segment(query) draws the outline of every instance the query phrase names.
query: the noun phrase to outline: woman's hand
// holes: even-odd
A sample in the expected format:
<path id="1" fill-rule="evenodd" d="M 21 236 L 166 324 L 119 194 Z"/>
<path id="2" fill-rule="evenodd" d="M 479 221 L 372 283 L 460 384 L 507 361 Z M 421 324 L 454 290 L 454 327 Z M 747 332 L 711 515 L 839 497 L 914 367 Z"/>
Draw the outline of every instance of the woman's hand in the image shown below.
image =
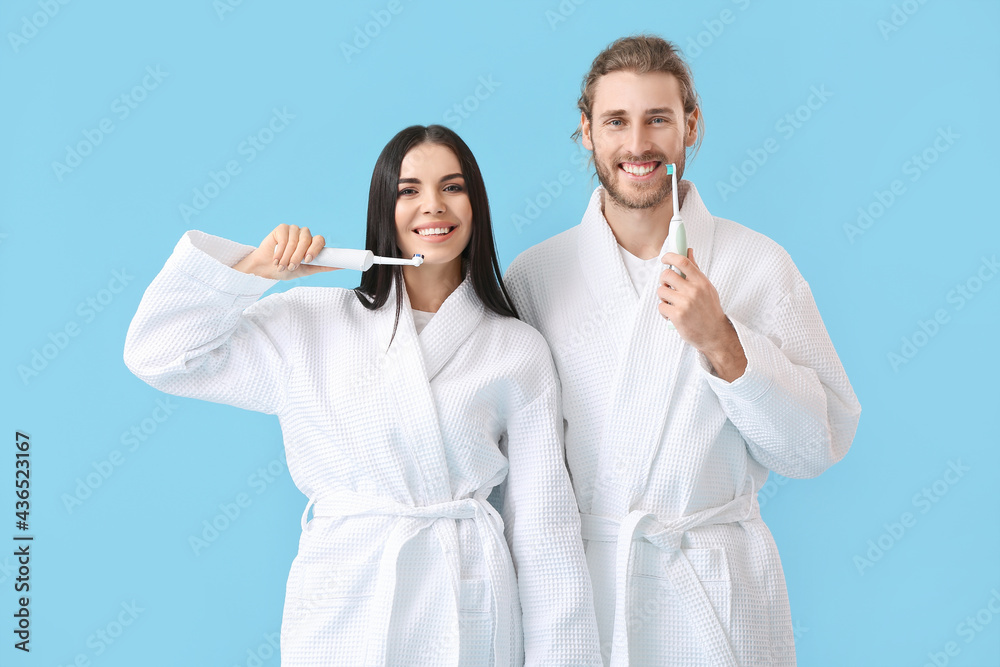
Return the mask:
<path id="1" fill-rule="evenodd" d="M 258 248 L 232 267 L 239 271 L 268 279 L 287 280 L 319 272 L 338 270 L 330 267 L 303 265 L 302 262 L 312 261 L 325 246 L 324 236 L 313 236 L 307 227 L 300 228 L 294 225 L 280 224 L 261 243 Z"/>

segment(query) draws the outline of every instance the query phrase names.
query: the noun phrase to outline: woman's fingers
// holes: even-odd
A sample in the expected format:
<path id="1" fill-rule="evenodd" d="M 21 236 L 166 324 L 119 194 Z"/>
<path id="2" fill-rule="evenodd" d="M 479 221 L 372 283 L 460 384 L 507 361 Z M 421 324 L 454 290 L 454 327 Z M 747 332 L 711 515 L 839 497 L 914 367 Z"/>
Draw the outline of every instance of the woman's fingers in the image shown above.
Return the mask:
<path id="1" fill-rule="evenodd" d="M 326 244 L 323 236 L 313 236 L 308 227 L 300 228 L 296 225 L 282 224 L 274 228 L 255 251 L 236 264 L 233 268 L 248 273 L 271 279 L 287 280 L 316 273 L 334 270 L 327 267 L 317 267 L 302 263 L 313 261 Z"/>
<path id="2" fill-rule="evenodd" d="M 283 272 L 289 267 L 292 256 L 297 248 L 300 229 L 295 225 L 287 225 L 287 242 L 286 242 L 278 263 L 278 271 Z"/>
<path id="3" fill-rule="evenodd" d="M 299 231 L 298 240 L 295 248 L 289 260 L 288 269 L 294 271 L 299 267 L 312 243 L 312 237 L 310 231 L 307 227 L 302 227 Z"/>
<path id="4" fill-rule="evenodd" d="M 307 251 L 303 261 L 307 263 L 312 261 L 317 257 L 319 253 L 325 246 L 325 238 L 321 235 L 312 236 L 312 242 Z"/>
<path id="5" fill-rule="evenodd" d="M 281 258 L 288 240 L 288 225 L 282 224 L 275 228 L 268 237 L 274 241 L 273 256 L 273 264 L 276 268 L 280 263 Z M 267 238 L 264 242 L 267 243 Z"/>

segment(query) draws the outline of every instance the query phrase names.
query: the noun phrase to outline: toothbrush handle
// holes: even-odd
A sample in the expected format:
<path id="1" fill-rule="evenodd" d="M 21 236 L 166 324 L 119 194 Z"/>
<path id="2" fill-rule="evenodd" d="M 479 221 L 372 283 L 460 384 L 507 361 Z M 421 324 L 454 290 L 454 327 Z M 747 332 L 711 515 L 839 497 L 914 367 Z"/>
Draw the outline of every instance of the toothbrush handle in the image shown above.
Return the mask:
<path id="1" fill-rule="evenodd" d="M 348 249 L 342 249 L 326 247 L 318 253 L 317 257 L 307 264 L 311 265 L 363 271 L 367 271 L 374 264 L 374 255 L 370 250 Z"/>
<path id="2" fill-rule="evenodd" d="M 683 221 L 677 217 L 671 220 L 667 243 L 667 251 L 672 252 L 686 257 L 688 253 L 688 249 L 686 235 L 686 231 Z M 670 269 L 682 277 L 686 276 L 679 268 L 674 265 L 669 265 Z M 674 322 L 668 321 L 668 329 L 675 330 Z"/>
<path id="3" fill-rule="evenodd" d="M 686 230 L 683 221 L 678 218 L 673 218 L 670 224 L 670 230 L 668 235 L 667 250 L 686 257 L 688 253 L 688 248 L 686 234 Z M 675 271 L 678 275 L 684 276 L 683 272 L 675 266 L 671 265 L 671 269 Z"/>

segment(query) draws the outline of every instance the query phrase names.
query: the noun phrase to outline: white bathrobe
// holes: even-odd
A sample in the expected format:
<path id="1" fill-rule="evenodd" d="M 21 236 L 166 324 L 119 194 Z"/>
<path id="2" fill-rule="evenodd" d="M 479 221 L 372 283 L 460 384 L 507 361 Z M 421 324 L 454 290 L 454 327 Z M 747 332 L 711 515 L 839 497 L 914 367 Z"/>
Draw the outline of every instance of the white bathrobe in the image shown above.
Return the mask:
<path id="1" fill-rule="evenodd" d="M 769 239 L 734 222 L 709 215 L 694 186 L 683 180 L 681 213 L 696 261 L 718 291 L 723 309 L 734 325 L 749 363 L 743 375 L 730 384 L 714 374 L 706 358 L 677 334 L 657 311 L 658 272 L 638 295 L 625 268 L 615 238 L 602 213 L 603 187 L 594 192 L 582 223 L 522 253 L 510 266 L 505 282 L 523 319 L 538 328 L 549 342 L 561 383 L 567 459 L 583 521 L 583 536 L 593 584 L 604 657 L 615 665 L 794 665 L 795 656 L 788 600 L 777 548 L 759 513 L 756 495 L 771 470 L 790 478 L 815 477 L 847 454 L 861 410 L 821 320 L 809 288 L 784 250 Z"/>
<path id="2" fill-rule="evenodd" d="M 579 513 L 564 463 L 557 384 L 547 346 L 538 333 L 520 321 L 486 311 L 467 280 L 454 291 L 418 337 L 406 298 L 392 344 L 395 298 L 378 311 L 365 310 L 351 290 L 303 286 L 257 301 L 274 282 L 229 268 L 254 248 L 198 232 L 187 232 L 145 294 L 127 335 L 124 361 L 137 376 L 164 392 L 234 405 L 279 416 L 291 478 L 314 506 L 289 574 L 281 633 L 282 663 L 286 667 L 384 665 L 522 665 L 600 664 L 591 588 L 581 542 Z M 503 520 L 486 498 L 498 484 L 503 492 Z"/>

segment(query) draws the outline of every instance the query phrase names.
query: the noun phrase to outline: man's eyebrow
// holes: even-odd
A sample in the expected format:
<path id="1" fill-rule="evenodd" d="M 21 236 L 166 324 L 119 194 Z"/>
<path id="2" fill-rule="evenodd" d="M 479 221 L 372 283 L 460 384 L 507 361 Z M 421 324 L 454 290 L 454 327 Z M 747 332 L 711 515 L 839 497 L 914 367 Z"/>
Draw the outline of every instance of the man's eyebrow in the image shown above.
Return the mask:
<path id="1" fill-rule="evenodd" d="M 421 183 L 420 179 L 414 178 L 398 178 L 398 184 L 419 184 Z M 463 178 L 464 180 L 464 175 L 461 173 L 454 173 L 442 177 L 439 182 L 442 182 L 456 178 Z"/>
<path id="2" fill-rule="evenodd" d="M 599 118 L 604 119 L 617 116 L 621 116 L 626 115 L 626 111 L 623 109 L 612 109 L 614 110 L 609 110 L 599 115 Z"/>
<path id="3" fill-rule="evenodd" d="M 673 116 L 674 114 L 673 110 L 668 107 L 658 107 L 645 110 L 645 116 L 656 115 Z M 625 109 L 612 109 L 614 110 L 609 110 L 599 115 L 600 120 L 618 116 L 624 116 L 628 115 Z"/>

